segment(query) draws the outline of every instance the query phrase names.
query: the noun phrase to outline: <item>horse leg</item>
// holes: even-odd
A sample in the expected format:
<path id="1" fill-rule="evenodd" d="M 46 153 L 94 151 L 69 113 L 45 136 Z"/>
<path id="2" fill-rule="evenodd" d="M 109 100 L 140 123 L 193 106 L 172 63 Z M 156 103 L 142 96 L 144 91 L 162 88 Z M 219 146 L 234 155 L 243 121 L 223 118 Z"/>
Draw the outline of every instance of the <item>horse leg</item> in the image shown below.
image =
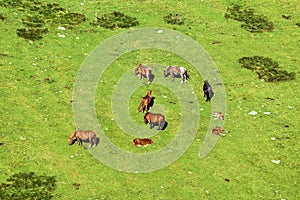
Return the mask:
<path id="1" fill-rule="evenodd" d="M 82 141 L 78 136 L 77 138 L 78 142 L 78 146 L 82 146 Z"/>
<path id="2" fill-rule="evenodd" d="M 171 74 L 172 79 L 172 83 L 174 81 L 175 77 L 175 75 L 173 74 Z"/>
<path id="3" fill-rule="evenodd" d="M 183 82 L 186 82 L 187 78 L 186 80 L 186 76 L 184 72 L 183 76 L 182 80 L 183 78 Z"/>
<path id="4" fill-rule="evenodd" d="M 92 140 L 93 140 L 94 147 L 98 146 L 97 145 L 97 139 L 96 135 L 95 135 Z"/>
<path id="5" fill-rule="evenodd" d="M 151 130 L 154 126 L 154 123 L 150 122 L 150 128 Z"/>
<path id="6" fill-rule="evenodd" d="M 149 74 L 146 74 L 146 75 L 148 82 L 148 86 L 150 83 L 150 78 Z"/>
<path id="7" fill-rule="evenodd" d="M 165 124 L 165 120 L 164 117 L 161 121 L 157 130 L 162 130 L 164 128 Z"/>

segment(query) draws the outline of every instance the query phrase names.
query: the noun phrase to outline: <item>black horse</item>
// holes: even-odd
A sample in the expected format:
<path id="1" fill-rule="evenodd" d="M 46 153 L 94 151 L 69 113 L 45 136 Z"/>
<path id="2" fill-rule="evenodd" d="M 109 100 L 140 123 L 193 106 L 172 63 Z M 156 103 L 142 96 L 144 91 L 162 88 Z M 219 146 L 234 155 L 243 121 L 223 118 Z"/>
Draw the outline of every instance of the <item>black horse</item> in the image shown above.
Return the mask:
<path id="1" fill-rule="evenodd" d="M 206 102 L 210 101 L 208 102 L 210 102 L 211 99 L 214 95 L 214 93 L 211 86 L 210 85 L 206 79 L 204 82 L 203 88 L 204 96 L 205 98 L 206 96 Z"/>

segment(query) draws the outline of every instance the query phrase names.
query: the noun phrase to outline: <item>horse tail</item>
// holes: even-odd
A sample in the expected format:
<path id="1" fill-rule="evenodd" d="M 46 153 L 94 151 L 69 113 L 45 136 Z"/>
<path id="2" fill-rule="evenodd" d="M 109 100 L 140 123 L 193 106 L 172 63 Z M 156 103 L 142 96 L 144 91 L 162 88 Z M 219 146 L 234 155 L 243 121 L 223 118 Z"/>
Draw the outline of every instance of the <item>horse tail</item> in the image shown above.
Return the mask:
<path id="1" fill-rule="evenodd" d="M 161 117 L 162 115 L 162 121 L 160 123 L 160 130 L 162 130 L 165 126 L 166 123 L 165 118 L 162 114 Z"/>
<path id="2" fill-rule="evenodd" d="M 143 100 L 138 107 L 138 111 L 141 112 L 143 108 L 144 105 Z"/>
<path id="3" fill-rule="evenodd" d="M 187 73 L 187 69 L 184 73 L 185 77 L 186 75 L 186 79 L 187 81 L 190 77 L 191 76 Z"/>
<path id="4" fill-rule="evenodd" d="M 95 133 L 92 140 L 93 140 L 93 143 L 96 148 L 97 144 L 97 138 Z"/>

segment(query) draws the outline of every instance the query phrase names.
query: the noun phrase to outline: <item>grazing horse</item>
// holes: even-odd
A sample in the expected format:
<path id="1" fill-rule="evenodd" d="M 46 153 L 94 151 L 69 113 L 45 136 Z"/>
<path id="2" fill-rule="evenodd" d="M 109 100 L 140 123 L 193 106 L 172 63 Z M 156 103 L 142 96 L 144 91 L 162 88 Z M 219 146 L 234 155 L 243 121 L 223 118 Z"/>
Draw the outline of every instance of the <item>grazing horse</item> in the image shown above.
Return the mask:
<path id="1" fill-rule="evenodd" d="M 69 146 L 70 145 L 74 144 L 74 139 L 76 138 L 78 142 L 78 146 L 82 146 L 82 141 L 84 140 L 88 140 L 90 144 L 89 143 L 89 147 L 93 146 L 93 144 L 95 148 L 97 144 L 97 142 L 96 133 L 92 131 L 88 130 L 86 131 L 80 130 L 76 130 L 68 139 Z"/>
<path id="2" fill-rule="evenodd" d="M 136 146 L 139 147 L 143 146 L 144 147 L 148 146 L 148 144 L 153 144 L 153 141 L 151 139 L 147 138 L 139 139 L 141 138 L 135 138 L 132 143 Z"/>
<path id="3" fill-rule="evenodd" d="M 187 74 L 187 70 L 183 67 L 180 67 L 170 66 L 165 70 L 164 71 L 164 77 L 166 77 L 170 75 L 172 77 L 172 81 L 174 81 L 175 77 L 181 77 L 182 79 L 181 83 L 186 82 L 189 77 L 190 77 L 188 73 Z"/>
<path id="4" fill-rule="evenodd" d="M 139 76 L 141 80 L 144 76 L 147 78 L 148 82 L 149 85 L 151 82 L 152 74 L 152 72 L 151 68 L 144 66 L 146 65 L 140 64 L 135 68 L 134 72 L 136 76 L 140 75 Z"/>
<path id="5" fill-rule="evenodd" d="M 221 113 L 223 112 L 216 112 L 211 115 L 214 117 L 214 120 L 220 119 L 224 120 L 224 114 Z"/>
<path id="6" fill-rule="evenodd" d="M 204 82 L 203 88 L 204 96 L 205 98 L 206 96 L 206 102 L 210 101 L 208 102 L 210 102 L 211 99 L 214 95 L 214 93 L 211 86 L 210 85 L 206 79 Z"/>
<path id="7" fill-rule="evenodd" d="M 148 90 L 147 94 L 145 95 L 147 96 L 142 97 L 141 103 L 140 104 L 138 108 L 138 109 L 139 112 L 143 111 L 142 112 L 146 111 L 147 112 L 150 108 L 151 107 L 153 102 L 152 101 L 152 96 L 151 98 L 152 90 Z"/>
<path id="8" fill-rule="evenodd" d="M 156 130 L 163 130 L 165 126 L 166 123 L 165 118 L 162 114 L 156 114 L 149 112 L 147 112 L 144 116 L 144 123 L 146 124 L 150 123 L 150 129 L 151 129 L 155 126 L 153 125 L 158 125 L 158 129 Z"/>
<path id="9" fill-rule="evenodd" d="M 219 136 L 223 136 L 223 137 L 226 135 L 221 133 L 223 132 L 229 132 L 224 129 L 225 128 L 219 127 L 218 126 L 213 129 L 212 130 L 212 134 Z"/>

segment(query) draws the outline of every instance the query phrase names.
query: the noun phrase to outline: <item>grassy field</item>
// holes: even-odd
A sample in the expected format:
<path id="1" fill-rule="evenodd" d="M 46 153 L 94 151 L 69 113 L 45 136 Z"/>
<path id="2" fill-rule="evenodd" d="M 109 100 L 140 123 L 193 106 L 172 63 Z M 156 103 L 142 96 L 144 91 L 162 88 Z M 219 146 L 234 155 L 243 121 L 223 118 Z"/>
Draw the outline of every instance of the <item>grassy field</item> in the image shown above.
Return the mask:
<path id="1" fill-rule="evenodd" d="M 33 172 L 37 175 L 55 177 L 55 187 L 48 192 L 56 199 L 282 199 L 291 200 L 300 198 L 299 185 L 300 172 L 298 116 L 300 96 L 298 91 L 299 79 L 300 8 L 298 1 L 263 0 L 257 1 L 226 0 L 218 1 L 213 0 L 159 1 L 154 0 L 102 1 L 8 1 L 0 0 L 0 6 L 0 79 L 1 83 L 0 120 L 0 182 L 3 186 L 13 174 Z M 107 137 L 117 146 L 127 151 L 137 153 L 145 153 L 158 150 L 166 145 L 175 137 L 181 112 L 177 97 L 167 88 L 153 82 L 150 86 L 142 84 L 137 90 L 133 91 L 129 103 L 129 112 L 133 122 L 144 128 L 149 128 L 141 120 L 142 114 L 135 111 L 141 99 L 149 88 L 153 90 L 153 95 L 161 106 L 152 108 L 164 110 L 169 117 L 167 129 L 153 136 L 154 144 L 144 148 L 137 148 L 131 144 L 133 137 L 118 127 L 113 118 L 111 97 L 115 86 L 122 75 L 141 63 L 149 64 L 154 63 L 166 66 L 171 64 L 185 66 L 192 76 L 188 83 L 194 89 L 199 108 L 200 118 L 196 135 L 190 147 L 178 160 L 162 169 L 147 173 L 129 173 L 113 169 L 103 164 L 82 147 L 68 145 L 67 139 L 76 127 L 73 115 L 73 88 L 79 69 L 92 50 L 108 38 L 128 30 L 133 30 L 144 27 L 160 27 L 176 30 L 190 37 L 201 45 L 212 58 L 219 70 L 226 90 L 226 101 L 227 105 L 224 128 L 230 131 L 225 137 L 219 138 L 214 148 L 206 157 L 199 159 L 198 154 L 211 121 L 212 103 L 205 102 L 202 91 L 203 78 L 189 62 L 170 52 L 156 49 L 145 49 L 129 52 L 116 59 L 103 74 L 99 82 L 95 95 L 96 116 Z M 282 70 L 295 73 L 295 79 L 289 81 L 267 82 L 259 79 L 256 72 L 240 67 L 239 58 L 257 56 L 270 58 L 278 63 Z M 272 31 L 250 32 L 241 27 L 243 22 L 223 17 L 232 3 L 253 8 L 258 15 L 265 15 L 269 21 L 273 22 L 274 27 Z M 137 19 L 140 24 L 127 28 L 118 28 L 110 29 L 93 25 L 95 18 L 114 11 L 118 11 Z M 34 21 L 43 32 L 30 39 L 25 39 L 18 30 L 24 28 L 29 28 L 28 21 Z M 167 24 L 163 18 L 171 13 L 178 14 L 184 19 L 184 24 Z M 7 193 L 19 193 L 18 189 L 4 190 L 0 189 L 0 199 L 6 197 Z M 68 18 L 63 17 L 65 13 L 77 13 Z M 57 3 L 47 10 L 46 3 Z M 180 80 L 176 79 L 174 83 L 181 87 Z M 250 115 L 250 111 L 255 111 L 257 115 Z M 69 21 L 75 16 L 78 21 Z M 102 144 L 100 139 L 99 149 Z M 132 73 L 132 79 L 136 79 Z"/>

